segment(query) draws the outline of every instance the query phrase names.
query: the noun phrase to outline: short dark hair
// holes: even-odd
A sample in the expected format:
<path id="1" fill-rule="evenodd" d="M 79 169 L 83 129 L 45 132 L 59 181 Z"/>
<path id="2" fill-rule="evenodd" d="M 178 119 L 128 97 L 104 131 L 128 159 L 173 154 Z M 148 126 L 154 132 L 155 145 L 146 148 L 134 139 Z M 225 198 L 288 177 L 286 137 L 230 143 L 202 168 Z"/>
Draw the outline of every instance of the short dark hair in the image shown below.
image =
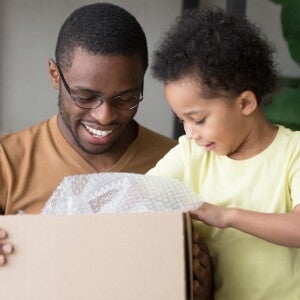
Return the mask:
<path id="1" fill-rule="evenodd" d="M 74 11 L 65 21 L 60 29 L 55 52 L 56 61 L 63 70 L 71 66 L 74 52 L 77 48 L 81 48 L 88 52 L 97 55 L 123 55 L 140 54 L 145 72 L 148 66 L 148 56 L 147 43 L 144 31 L 134 16 L 124 9 L 115 5 L 107 3 L 97 3 L 84 6 Z"/>
<path id="2" fill-rule="evenodd" d="M 236 96 L 247 90 L 254 92 L 259 103 L 266 104 L 270 102 L 269 97 L 277 85 L 277 76 L 273 59 L 273 48 L 268 42 L 265 37 L 261 37 L 260 30 L 253 24 L 249 23 L 246 19 L 231 15 L 226 15 L 220 8 L 211 10 L 198 10 L 190 11 L 179 17 L 167 32 L 153 56 L 152 73 L 154 77 L 165 83 L 176 81 L 185 77 L 191 77 L 197 79 L 204 93 L 208 98 L 223 94 L 231 96 Z"/>

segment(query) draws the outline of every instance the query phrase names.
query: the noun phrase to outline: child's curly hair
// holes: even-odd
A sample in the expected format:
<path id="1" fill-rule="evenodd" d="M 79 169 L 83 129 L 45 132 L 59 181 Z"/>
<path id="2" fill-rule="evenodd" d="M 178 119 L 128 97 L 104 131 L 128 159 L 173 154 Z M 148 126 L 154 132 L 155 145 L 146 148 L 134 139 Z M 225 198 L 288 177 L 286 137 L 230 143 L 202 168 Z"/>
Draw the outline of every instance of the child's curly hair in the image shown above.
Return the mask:
<path id="1" fill-rule="evenodd" d="M 261 34 L 259 29 L 245 19 L 231 15 L 227 15 L 220 9 L 214 10 L 196 10 L 185 13 L 182 17 L 178 17 L 175 22 L 167 32 L 153 56 L 152 73 L 154 77 L 166 83 L 176 81 L 185 77 L 190 77 L 198 80 L 204 95 L 209 98 L 222 94 L 235 97 L 244 91 L 249 90 L 255 93 L 258 103 L 263 104 L 270 103 L 269 98 L 277 84 L 277 76 L 273 59 L 273 48 Z"/>

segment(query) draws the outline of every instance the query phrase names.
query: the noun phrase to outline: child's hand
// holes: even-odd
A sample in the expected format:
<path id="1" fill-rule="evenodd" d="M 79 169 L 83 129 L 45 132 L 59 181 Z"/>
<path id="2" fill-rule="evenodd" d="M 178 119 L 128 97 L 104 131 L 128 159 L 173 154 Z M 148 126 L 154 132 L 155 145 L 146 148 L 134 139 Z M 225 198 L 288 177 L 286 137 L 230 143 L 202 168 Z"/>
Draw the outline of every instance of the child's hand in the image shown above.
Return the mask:
<path id="1" fill-rule="evenodd" d="M 12 253 L 13 252 L 13 248 L 11 244 L 1 241 L 2 240 L 3 240 L 7 237 L 7 233 L 2 229 L 0 229 L 0 263 L 0 267 L 4 265 L 5 265 L 6 261 L 6 256 Z"/>
<path id="2" fill-rule="evenodd" d="M 193 272 L 194 276 L 193 285 L 193 292 L 195 300 L 208 300 L 212 299 L 213 282 L 211 262 L 210 260 L 209 251 L 205 243 L 199 238 L 199 234 L 194 231 L 193 234 L 193 245 L 192 249 L 193 255 Z"/>
<path id="3" fill-rule="evenodd" d="M 209 225 L 220 228 L 225 228 L 229 227 L 230 222 L 229 221 L 231 209 L 230 208 L 226 208 L 219 206 L 214 205 L 204 202 L 203 203 L 197 210 L 191 211 L 190 210 L 190 214 L 193 219 L 199 220 Z"/>

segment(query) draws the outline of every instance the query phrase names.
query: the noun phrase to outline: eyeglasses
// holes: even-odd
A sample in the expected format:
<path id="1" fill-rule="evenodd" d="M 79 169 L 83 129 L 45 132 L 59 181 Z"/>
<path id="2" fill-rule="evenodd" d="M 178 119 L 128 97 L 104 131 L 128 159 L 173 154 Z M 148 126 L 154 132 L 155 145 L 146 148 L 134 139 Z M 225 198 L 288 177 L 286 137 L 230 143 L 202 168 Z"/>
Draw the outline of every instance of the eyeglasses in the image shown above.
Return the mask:
<path id="1" fill-rule="evenodd" d="M 57 64 L 58 71 L 66 90 L 74 103 L 77 107 L 84 109 L 94 109 L 98 107 L 107 99 L 111 105 L 117 109 L 122 110 L 132 110 L 136 108 L 143 99 L 143 83 L 141 87 L 140 95 L 138 96 L 128 95 L 130 96 L 118 96 L 107 98 L 105 98 L 99 95 L 95 95 L 91 97 L 87 98 L 82 97 L 78 95 L 73 94 L 70 87 L 66 81 L 61 70 Z"/>

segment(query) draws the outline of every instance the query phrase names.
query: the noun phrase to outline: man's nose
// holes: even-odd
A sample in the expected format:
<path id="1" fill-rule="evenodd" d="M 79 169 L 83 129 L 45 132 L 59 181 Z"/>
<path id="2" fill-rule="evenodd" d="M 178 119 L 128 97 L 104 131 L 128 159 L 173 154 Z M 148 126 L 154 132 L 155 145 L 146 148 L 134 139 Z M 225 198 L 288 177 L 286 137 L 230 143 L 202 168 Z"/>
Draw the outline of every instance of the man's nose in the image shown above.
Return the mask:
<path id="1" fill-rule="evenodd" d="M 112 106 L 108 101 L 104 101 L 100 106 L 91 110 L 91 114 L 93 118 L 94 118 L 102 125 L 108 125 L 110 124 L 117 119 L 117 109 Z"/>

